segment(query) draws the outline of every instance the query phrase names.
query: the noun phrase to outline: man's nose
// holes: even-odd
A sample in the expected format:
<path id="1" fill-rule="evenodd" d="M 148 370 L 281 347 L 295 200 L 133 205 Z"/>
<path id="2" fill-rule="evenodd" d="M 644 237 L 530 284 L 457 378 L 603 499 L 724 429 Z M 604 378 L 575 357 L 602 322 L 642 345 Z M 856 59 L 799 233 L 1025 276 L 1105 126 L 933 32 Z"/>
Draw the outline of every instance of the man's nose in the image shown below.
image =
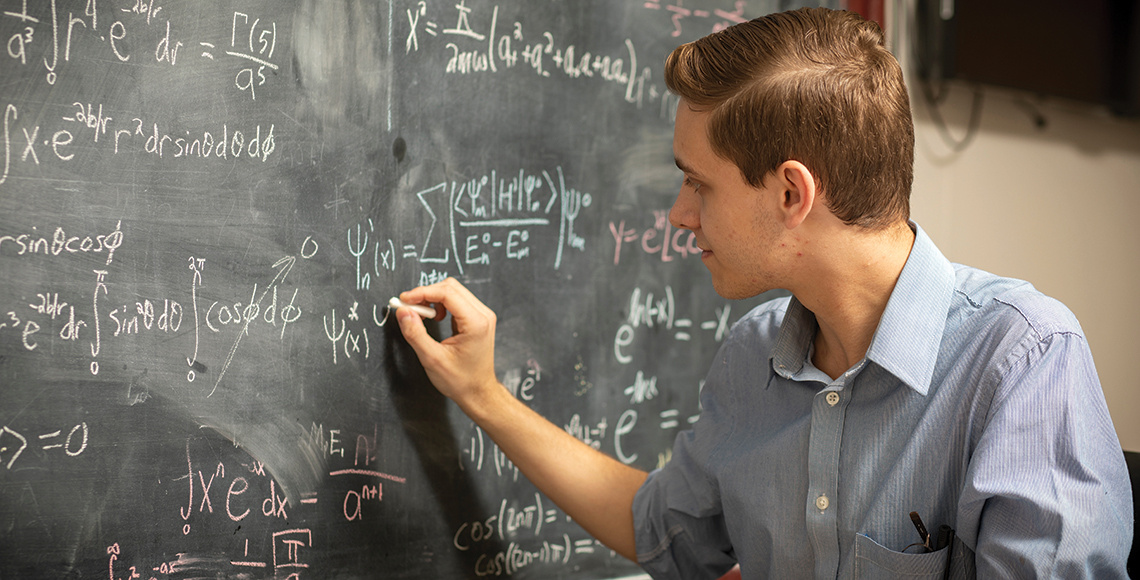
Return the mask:
<path id="1" fill-rule="evenodd" d="M 679 229 L 695 230 L 699 225 L 696 208 L 696 196 L 694 191 L 687 191 L 692 188 L 682 186 L 669 213 L 669 221 L 672 226 Z"/>

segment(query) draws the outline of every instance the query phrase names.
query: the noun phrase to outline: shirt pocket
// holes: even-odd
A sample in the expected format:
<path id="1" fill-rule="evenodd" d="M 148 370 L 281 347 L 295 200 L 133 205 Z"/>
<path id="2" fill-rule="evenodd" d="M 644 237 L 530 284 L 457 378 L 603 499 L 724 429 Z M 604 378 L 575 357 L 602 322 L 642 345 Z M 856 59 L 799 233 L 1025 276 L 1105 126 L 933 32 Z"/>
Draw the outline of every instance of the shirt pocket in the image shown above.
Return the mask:
<path id="1" fill-rule="evenodd" d="M 945 575 L 950 552 L 949 548 L 927 553 L 904 553 L 891 550 L 881 545 L 865 534 L 857 534 L 855 539 L 854 578 L 860 580 L 893 579 L 897 578 L 941 580 Z"/>

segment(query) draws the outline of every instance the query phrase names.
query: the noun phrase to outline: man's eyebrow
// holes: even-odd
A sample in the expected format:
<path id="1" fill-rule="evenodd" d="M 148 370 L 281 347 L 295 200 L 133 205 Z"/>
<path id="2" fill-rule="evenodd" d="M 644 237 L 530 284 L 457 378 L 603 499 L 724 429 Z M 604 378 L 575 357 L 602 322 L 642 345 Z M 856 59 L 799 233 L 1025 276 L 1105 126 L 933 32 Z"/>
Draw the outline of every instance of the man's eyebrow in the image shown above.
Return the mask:
<path id="1" fill-rule="evenodd" d="M 675 156 L 674 158 L 675 164 L 681 171 L 687 174 L 695 176 L 700 176 L 695 170 L 680 159 Z"/>

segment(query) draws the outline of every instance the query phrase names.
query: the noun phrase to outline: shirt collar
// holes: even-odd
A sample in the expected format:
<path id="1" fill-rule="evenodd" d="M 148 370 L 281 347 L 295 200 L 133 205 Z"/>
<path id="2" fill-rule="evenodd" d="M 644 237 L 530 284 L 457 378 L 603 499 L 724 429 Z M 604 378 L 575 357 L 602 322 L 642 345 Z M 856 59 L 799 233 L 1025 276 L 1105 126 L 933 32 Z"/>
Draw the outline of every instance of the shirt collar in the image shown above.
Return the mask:
<path id="1" fill-rule="evenodd" d="M 919 226 L 911 222 L 916 234 L 914 244 L 874 334 L 866 358 L 883 368 L 918 393 L 925 396 L 930 386 L 954 289 L 955 275 L 953 267 Z M 814 315 L 793 296 L 790 301 L 773 349 L 771 360 L 772 371 L 789 380 L 802 371 L 817 328 Z"/>
<path id="2" fill-rule="evenodd" d="M 772 371 L 787 379 L 791 379 L 802 371 L 813 341 L 817 328 L 817 324 L 814 314 L 800 303 L 794 295 L 790 298 L 771 356 Z"/>

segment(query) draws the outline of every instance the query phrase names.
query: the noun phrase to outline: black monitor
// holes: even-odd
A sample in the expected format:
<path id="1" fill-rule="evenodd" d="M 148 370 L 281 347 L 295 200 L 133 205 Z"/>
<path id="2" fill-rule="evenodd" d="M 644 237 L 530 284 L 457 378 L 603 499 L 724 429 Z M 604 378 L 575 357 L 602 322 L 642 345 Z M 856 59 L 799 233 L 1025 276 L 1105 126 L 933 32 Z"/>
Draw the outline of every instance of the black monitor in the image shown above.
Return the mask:
<path id="1" fill-rule="evenodd" d="M 1117 114 L 1140 116 L 1140 0 L 918 0 L 916 7 L 916 49 L 919 76 L 925 81 L 960 80 L 1018 89 L 1042 95 L 1060 97 L 1104 105 Z"/>

